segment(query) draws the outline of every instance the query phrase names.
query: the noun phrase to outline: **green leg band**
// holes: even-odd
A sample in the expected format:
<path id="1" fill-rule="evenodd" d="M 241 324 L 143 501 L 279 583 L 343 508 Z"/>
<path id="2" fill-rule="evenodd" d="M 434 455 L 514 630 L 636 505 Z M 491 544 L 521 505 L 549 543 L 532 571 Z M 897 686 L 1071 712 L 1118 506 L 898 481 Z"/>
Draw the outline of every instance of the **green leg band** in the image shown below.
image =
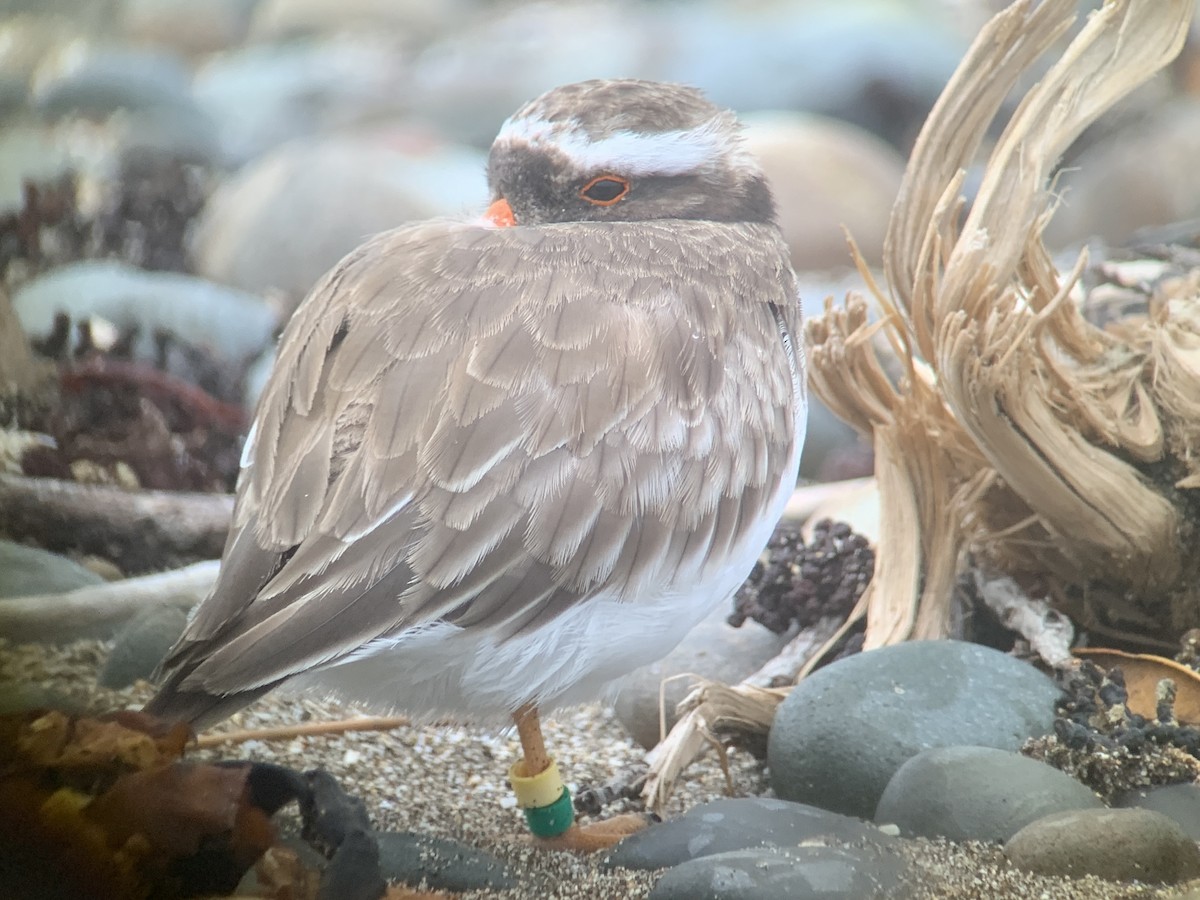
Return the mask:
<path id="1" fill-rule="evenodd" d="M 559 836 L 570 828 L 574 820 L 572 800 L 568 789 L 564 786 L 558 800 L 548 806 L 527 808 L 523 810 L 529 829 L 536 837 L 547 838 Z"/>

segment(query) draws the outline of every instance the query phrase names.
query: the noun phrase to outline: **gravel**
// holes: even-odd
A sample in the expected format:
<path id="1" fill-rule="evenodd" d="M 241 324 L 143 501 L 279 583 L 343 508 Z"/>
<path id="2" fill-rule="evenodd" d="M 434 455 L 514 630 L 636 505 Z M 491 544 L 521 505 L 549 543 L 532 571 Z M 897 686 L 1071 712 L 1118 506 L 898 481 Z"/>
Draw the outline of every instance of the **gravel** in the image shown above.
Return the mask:
<path id="1" fill-rule="evenodd" d="M 365 799 L 376 828 L 420 833 L 461 840 L 497 855 L 522 879 L 518 889 L 461 894 L 467 900 L 534 900 L 566 900 L 574 898 L 634 900 L 646 896 L 658 873 L 600 870 L 601 855 L 586 857 L 535 850 L 522 842 L 523 825 L 506 786 L 505 772 L 519 752 L 515 735 L 449 725 L 406 726 L 393 731 L 254 742 L 195 754 L 207 758 L 249 758 L 305 769 L 324 766 L 351 792 Z M 998 845 L 915 840 L 902 842 L 917 871 L 914 900 L 979 898 L 1049 900 L 1126 900 L 1170 897 L 1174 891 L 1133 884 L 1114 884 L 1091 877 L 1071 880 L 1030 875 L 1010 867 Z M 102 643 L 86 642 L 62 646 L 6 646 L 0 641 L 0 683 L 36 684 L 98 710 L 140 705 L 150 694 L 144 682 L 122 691 L 105 691 L 94 680 L 108 650 Z M 609 710 L 594 706 L 566 712 L 544 723 L 547 741 L 573 790 L 599 786 L 619 774 L 643 765 L 643 753 L 624 734 Z M 222 725 L 220 729 L 268 727 L 354 715 L 354 710 L 335 703 L 292 697 L 276 692 Z M 724 796 L 725 780 L 715 756 L 709 755 L 686 772 L 665 814 L 675 817 L 695 804 Z M 734 789 L 740 795 L 764 794 L 768 785 L 761 764 L 746 753 L 729 753 Z M 607 807 L 605 816 L 635 808 L 628 800 Z"/>

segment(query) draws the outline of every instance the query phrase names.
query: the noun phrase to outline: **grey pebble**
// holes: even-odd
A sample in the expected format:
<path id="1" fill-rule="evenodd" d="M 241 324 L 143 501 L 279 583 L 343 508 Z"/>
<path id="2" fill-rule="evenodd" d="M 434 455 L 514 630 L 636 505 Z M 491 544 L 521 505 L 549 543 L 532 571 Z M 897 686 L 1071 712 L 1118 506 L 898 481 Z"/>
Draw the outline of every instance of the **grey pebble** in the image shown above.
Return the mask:
<path id="1" fill-rule="evenodd" d="M 186 108 L 194 106 L 190 91 L 188 71 L 182 62 L 169 54 L 153 51 L 116 47 L 103 50 L 92 49 L 80 56 L 70 58 L 69 65 L 61 66 L 56 59 L 48 62 L 34 79 L 33 106 L 45 118 L 53 120 L 72 114 L 103 118 L 119 110 L 134 110 L 167 106 Z"/>
<path id="2" fill-rule="evenodd" d="M 1200 849 L 1178 825 L 1160 813 L 1139 809 L 1091 809 L 1065 812 L 1039 819 L 1017 832 L 1008 842 L 1005 849 L 1009 860 L 1019 868 L 1040 874 L 1073 877 L 1092 875 L 1112 881 L 1135 880 L 1152 883 L 1175 883 L 1200 876 Z"/>
<path id="3" fill-rule="evenodd" d="M 0 541 L 0 597 L 17 597 L 64 592 L 101 583 L 102 578 L 69 558 L 43 550 L 7 541 Z"/>
<path id="4" fill-rule="evenodd" d="M 112 648 L 99 676 L 99 684 L 112 689 L 123 689 L 138 680 L 150 678 L 159 663 L 183 631 L 188 615 L 177 606 L 162 606 L 144 610 L 128 622 L 116 635 Z"/>
<path id="5" fill-rule="evenodd" d="M 986 747 L 960 746 L 935 748 L 921 752 L 904 763 L 889 782 L 879 802 L 875 817 L 878 824 L 896 824 L 902 835 L 955 840 L 1005 841 L 1027 824 L 1050 814 L 1068 810 L 1103 808 L 1101 800 L 1081 782 L 1047 764 L 1015 753 Z"/>
<path id="6" fill-rule="evenodd" d="M 678 676 L 695 675 L 734 685 L 773 658 L 786 643 L 786 639 L 753 621 L 748 621 L 738 629 L 725 622 L 731 609 L 722 606 L 697 625 L 669 655 L 631 673 L 624 682 L 613 704 L 616 718 L 635 741 L 649 750 L 660 741 L 660 708 L 665 714 L 665 732 L 669 732 L 678 719 L 676 707 L 693 687 L 694 679 Z"/>
<path id="7" fill-rule="evenodd" d="M 732 851 L 686 862 L 666 872 L 649 894 L 649 900 L 818 900 L 882 900 L 906 895 L 901 880 L 903 866 L 894 856 L 871 849 L 808 846 L 789 850 L 765 849 Z"/>
<path id="8" fill-rule="evenodd" d="M 772 786 L 779 797 L 865 818 L 873 816 L 880 797 L 893 774 L 909 758 L 930 747 L 972 744 L 1016 751 L 1027 738 L 1048 733 L 1054 724 L 1054 704 L 1061 694 L 1053 682 L 1030 665 L 998 651 L 976 644 L 950 640 L 910 642 L 868 651 L 835 662 L 803 680 L 780 705 L 768 741 L 768 760 Z"/>
<path id="9" fill-rule="evenodd" d="M 676 865 L 689 860 L 736 850 L 767 847 L 792 847 L 822 838 L 845 842 L 869 842 L 880 846 L 894 840 L 866 822 L 801 804 L 770 798 L 722 798 L 694 807 L 676 819 L 652 826 L 625 839 L 612 850 L 602 863 L 605 868 L 653 869 Z"/>
<path id="10" fill-rule="evenodd" d="M 454 840 L 404 832 L 376 832 L 381 873 L 390 882 L 400 882 L 415 886 L 423 882 L 431 889 L 458 892 L 478 890 L 502 890 L 515 886 L 516 880 L 504 863 L 490 854 Z"/>
<path id="11" fill-rule="evenodd" d="M 1117 797 L 1113 805 L 1120 808 L 1138 808 L 1156 811 L 1168 817 L 1178 825 L 1194 840 L 1200 840 L 1200 785 L 1185 783 L 1150 787 L 1146 787 L 1128 791 Z"/>

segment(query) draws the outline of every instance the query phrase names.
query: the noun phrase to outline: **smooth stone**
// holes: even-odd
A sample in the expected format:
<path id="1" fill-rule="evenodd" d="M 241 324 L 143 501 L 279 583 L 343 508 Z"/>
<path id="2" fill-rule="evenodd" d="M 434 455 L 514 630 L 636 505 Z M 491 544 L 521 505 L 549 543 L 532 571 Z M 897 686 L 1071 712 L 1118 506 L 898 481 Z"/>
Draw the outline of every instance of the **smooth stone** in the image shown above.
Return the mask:
<path id="1" fill-rule="evenodd" d="M 131 41 L 171 47 L 190 56 L 211 53 L 240 44 L 248 32 L 251 14 L 259 0 L 208 0 L 198 3 L 193 0 L 123 0 L 120 19 L 122 31 Z"/>
<path id="2" fill-rule="evenodd" d="M 0 597 L 18 597 L 65 592 L 102 583 L 102 578 L 69 558 L 44 550 L 7 541 L 0 541 Z"/>
<path id="3" fill-rule="evenodd" d="M 392 832 L 374 832 L 379 848 L 380 873 L 390 882 L 400 882 L 414 886 L 424 882 L 430 889 L 455 892 L 483 890 L 503 890 L 514 887 L 517 881 L 504 863 L 492 855 L 454 840 L 410 833 Z"/>
<path id="4" fill-rule="evenodd" d="M 1060 811 L 1105 808 L 1101 800 L 1081 782 L 1043 762 L 1007 751 L 986 747 L 958 746 L 935 748 L 921 752 L 904 763 L 891 778 L 879 802 L 875 817 L 876 824 L 896 824 L 904 837 L 946 838 L 955 841 L 1005 841 L 1030 822 Z"/>
<path id="5" fill-rule="evenodd" d="M 779 707 L 768 740 L 768 761 L 772 786 L 780 797 L 863 818 L 872 817 L 887 783 L 905 761 L 931 747 L 971 744 L 1015 751 L 1029 738 L 1051 733 L 1059 691 L 1051 680 L 1028 664 L 993 649 L 964 641 L 912 641 L 860 653 L 834 662 L 801 681 Z"/>
<path id="6" fill-rule="evenodd" d="M 744 115 L 746 145 L 762 165 L 776 202 L 780 224 L 795 270 L 815 271 L 854 267 L 846 236 L 848 230 L 868 264 L 881 265 L 886 228 L 904 175 L 905 161 L 896 150 L 870 132 L 847 123 L 820 116 L 792 112 L 774 111 Z"/>
<path id="7" fill-rule="evenodd" d="M 841 843 L 866 842 L 877 845 L 889 844 L 893 839 L 867 822 L 801 804 L 771 798 L 751 797 L 718 799 L 692 808 L 678 818 L 652 826 L 625 839 L 615 846 L 602 862 L 604 868 L 654 869 L 677 865 L 685 861 L 731 851 L 768 847 L 792 847 L 824 839 Z"/>
<path id="8" fill-rule="evenodd" d="M 648 900 L 882 900 L 906 896 L 901 880 L 905 867 L 894 856 L 865 849 L 807 846 L 788 850 L 770 849 L 732 851 L 685 862 L 667 871 L 649 893 Z"/>
<path id="9" fill-rule="evenodd" d="M 1038 874 L 1071 877 L 1093 875 L 1111 881 L 1138 881 L 1152 883 L 1174 883 L 1200 877 L 1200 848 L 1175 822 L 1160 813 L 1142 809 L 1101 809 L 1063 812 L 1037 820 L 1016 833 L 1006 844 L 1006 855 L 1015 866 Z"/>
<path id="10" fill-rule="evenodd" d="M 406 133 L 369 135 L 291 142 L 245 167 L 216 192 L 196 221 L 192 249 L 197 271 L 208 278 L 249 291 L 282 291 L 288 298 L 285 306 L 291 309 L 330 268 L 370 236 L 411 221 L 483 210 L 487 199 L 484 156 L 477 151 Z"/>
<path id="11" fill-rule="evenodd" d="M 1151 810 L 1165 815 L 1177 824 L 1194 840 L 1200 841 L 1200 785 L 1187 783 L 1139 788 L 1125 792 L 1117 797 L 1113 805 L 1120 808 L 1137 808 Z"/>
<path id="12" fill-rule="evenodd" d="M 652 4 L 613 0 L 563 0 L 553 3 L 497 4 L 470 18 L 422 51 L 413 62 L 411 98 L 416 113 L 439 126 L 448 136 L 481 148 L 489 147 L 501 123 L 524 103 L 555 86 L 594 78 L 627 77 L 656 79 L 659 59 L 675 39 Z"/>
<path id="13" fill-rule="evenodd" d="M 166 331 L 191 344 L 206 347 L 223 359 L 241 365 L 258 356 L 272 341 L 279 314 L 259 296 L 193 276 L 167 272 L 148 272 L 118 261 L 85 261 L 61 266 L 22 285 L 13 295 L 13 308 L 27 333 L 38 337 L 50 333 L 57 313 L 66 313 L 74 322 L 97 316 L 122 329 L 138 326 L 140 332 L 133 346 L 136 358 L 149 360 L 156 359 L 155 331 Z"/>
<path id="14" fill-rule="evenodd" d="M 285 40 L 309 35 L 368 28 L 392 32 L 409 39 L 426 39 L 451 27 L 462 27 L 462 23 L 477 14 L 469 0 L 439 0 L 435 4 L 424 0 L 261 0 L 256 7 L 250 32 L 251 38 L 258 41 Z"/>
<path id="15" fill-rule="evenodd" d="M 87 709 L 87 704 L 83 701 L 42 685 L 25 683 L 0 682 L 0 716 L 15 715 L 39 709 L 51 709 L 69 713 L 84 713 Z"/>
<path id="16" fill-rule="evenodd" d="M 118 110 L 163 107 L 190 107 L 195 104 L 191 96 L 189 74 L 181 62 L 167 53 L 126 48 L 92 49 L 83 53 L 63 52 L 47 60 L 34 74 L 33 106 L 44 118 L 55 119 L 74 114 L 97 118 L 105 118 Z"/>
<path id="17" fill-rule="evenodd" d="M 1169 102 L 1133 122 L 1130 126 L 1089 147 L 1057 175 L 1055 194 L 1061 198 L 1044 236 L 1050 248 L 1062 248 L 1098 237 L 1111 244 L 1124 244 L 1141 228 L 1166 225 L 1200 216 L 1200 184 L 1194 176 L 1195 161 L 1200 152 L 1200 98 L 1186 97 Z"/>
<path id="18" fill-rule="evenodd" d="M 971 36 L 954 33 L 945 15 L 926 2 L 849 3 L 827 0 L 821 3 L 683 4 L 669 24 L 672 41 L 658 63 L 658 78 L 700 86 L 715 102 L 738 110 L 795 109 L 831 116 L 863 127 L 906 152 L 926 116 L 961 59 Z"/>
<path id="19" fill-rule="evenodd" d="M 668 733 L 678 719 L 676 707 L 693 687 L 694 679 L 678 676 L 694 675 L 733 685 L 751 674 L 776 655 L 787 642 L 785 635 L 778 635 L 754 621 L 748 621 L 738 629 L 725 622 L 731 610 L 723 605 L 714 611 L 685 636 L 678 646 L 662 659 L 637 669 L 624 680 L 613 704 L 615 715 L 622 726 L 639 745 L 648 749 L 656 745 L 660 738 L 660 708 L 665 714 L 665 729 Z M 660 685 L 663 701 L 660 706 Z"/>
<path id="20" fill-rule="evenodd" d="M 106 688 L 119 689 L 129 686 L 138 680 L 150 678 L 161 661 L 182 633 L 187 621 L 187 612 L 175 606 L 163 606 L 145 610 L 134 617 L 115 636 L 113 646 L 99 676 L 99 683 Z"/>
<path id="21" fill-rule="evenodd" d="M 384 34 L 354 34 L 326 40 L 300 40 L 274 44 L 253 44 L 210 57 L 197 71 L 192 82 L 193 96 L 216 124 L 224 159 L 231 166 L 243 165 L 288 140 L 345 129 L 362 123 L 383 121 L 402 112 L 407 98 L 407 60 L 397 53 L 393 41 Z"/>

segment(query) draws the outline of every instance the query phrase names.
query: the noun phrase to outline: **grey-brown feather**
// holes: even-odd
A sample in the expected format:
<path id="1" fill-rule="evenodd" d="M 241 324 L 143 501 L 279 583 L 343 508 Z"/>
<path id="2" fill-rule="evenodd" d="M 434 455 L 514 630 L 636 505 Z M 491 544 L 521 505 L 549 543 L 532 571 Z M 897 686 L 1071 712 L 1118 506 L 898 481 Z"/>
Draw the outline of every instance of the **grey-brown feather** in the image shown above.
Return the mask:
<path id="1" fill-rule="evenodd" d="M 165 666 L 171 677 L 153 709 L 165 713 L 184 708 L 189 692 L 219 696 L 261 691 L 300 671 L 344 658 L 370 642 L 437 619 L 511 635 L 537 626 L 604 589 L 632 602 L 653 578 L 671 577 L 725 546 L 763 515 L 796 441 L 794 389 L 774 306 L 794 335 L 798 321 L 794 282 L 777 229 L 763 225 L 667 221 L 493 229 L 455 223 L 428 223 L 384 233 L 357 250 L 320 284 L 291 321 L 257 414 L 255 442 L 239 485 L 234 523 L 218 582 Z"/>

